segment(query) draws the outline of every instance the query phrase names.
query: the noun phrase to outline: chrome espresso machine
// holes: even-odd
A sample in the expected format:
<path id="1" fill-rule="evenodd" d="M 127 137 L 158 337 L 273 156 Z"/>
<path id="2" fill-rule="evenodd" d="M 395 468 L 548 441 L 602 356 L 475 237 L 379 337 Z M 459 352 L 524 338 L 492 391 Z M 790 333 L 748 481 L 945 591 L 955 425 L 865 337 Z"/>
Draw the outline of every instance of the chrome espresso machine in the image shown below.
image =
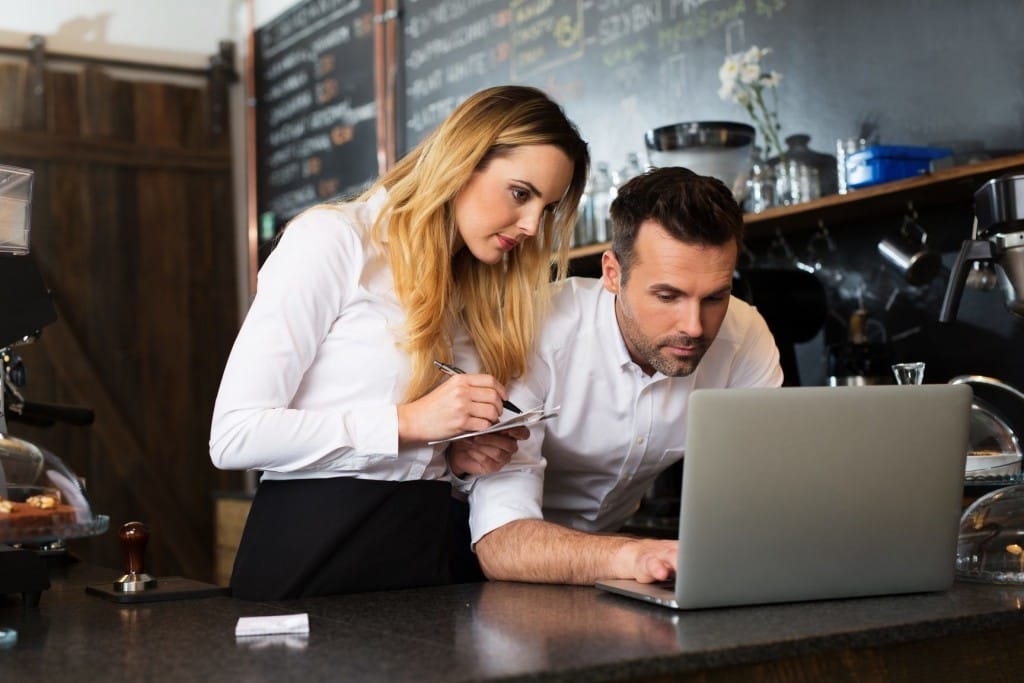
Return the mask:
<path id="1" fill-rule="evenodd" d="M 952 322 L 956 317 L 964 287 L 968 285 L 982 289 L 991 289 L 998 283 L 1003 292 L 1007 310 L 1018 316 L 1024 316 L 1024 174 L 1012 174 L 989 180 L 975 194 L 975 219 L 971 239 L 964 242 L 954 263 L 939 317 L 940 322 Z"/>
<path id="2" fill-rule="evenodd" d="M 7 418 L 45 427 L 56 421 L 87 425 L 93 421 L 91 409 L 26 402 L 20 389 L 25 385 L 25 370 L 14 348 L 35 338 L 43 326 L 56 321 L 56 312 L 39 273 L 28 254 L 33 171 L 0 164 L 0 597 L 19 593 L 27 606 L 37 605 L 43 591 L 49 587 L 49 562 L 66 555 L 65 540 L 101 534 L 109 527 L 109 517 L 92 513 L 81 481 L 56 455 L 30 442 L 8 434 Z"/>
<path id="3" fill-rule="evenodd" d="M 997 488 L 979 497 L 965 510 L 961 519 L 956 560 L 956 574 L 959 579 L 987 583 L 1024 585 L 1024 551 L 1020 543 L 1024 533 L 1024 471 L 1020 466 L 1024 457 L 1017 434 L 997 412 L 976 396 L 972 407 L 971 444 L 968 454 L 968 475 L 964 482 L 971 483 L 970 460 L 1005 459 L 1007 466 L 991 468 L 991 476 L 973 476 L 974 480 Z M 952 269 L 939 318 L 942 323 L 955 321 L 965 285 L 980 290 L 1001 289 L 1007 311 L 1024 318 L 1024 174 L 1009 174 L 987 181 L 975 194 L 975 218 L 971 239 L 964 241 Z M 996 379 L 979 375 L 962 375 L 949 381 L 996 387 L 1019 402 L 1024 400 L 1024 392 Z"/>

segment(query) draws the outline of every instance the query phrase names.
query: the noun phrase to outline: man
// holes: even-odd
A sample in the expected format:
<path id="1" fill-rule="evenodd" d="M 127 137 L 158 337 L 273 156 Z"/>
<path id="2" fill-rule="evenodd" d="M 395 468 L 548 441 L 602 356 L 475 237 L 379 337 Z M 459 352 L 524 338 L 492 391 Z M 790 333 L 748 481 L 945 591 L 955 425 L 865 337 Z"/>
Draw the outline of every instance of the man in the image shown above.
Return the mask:
<path id="1" fill-rule="evenodd" d="M 480 566 L 490 579 L 589 584 L 600 578 L 632 578 L 644 582 L 669 579 L 676 568 L 677 542 L 609 535 L 634 514 L 653 479 L 684 456 L 689 392 L 699 388 L 779 386 L 783 379 L 776 346 L 764 320 L 751 306 L 730 296 L 743 228 L 742 213 L 725 184 L 682 168 L 660 168 L 636 177 L 621 187 L 611 209 L 613 247 L 602 255 L 602 279 L 571 278 L 554 297 L 526 376 L 509 387 L 510 399 L 523 408 L 560 408 L 556 418 L 534 425 L 507 465 L 496 472 L 475 477 L 469 484 L 470 528 Z M 484 459 L 500 460 L 514 445 L 469 441 L 453 443 L 452 460 L 455 471 L 481 471 Z M 479 469 L 457 466 L 475 461 Z"/>

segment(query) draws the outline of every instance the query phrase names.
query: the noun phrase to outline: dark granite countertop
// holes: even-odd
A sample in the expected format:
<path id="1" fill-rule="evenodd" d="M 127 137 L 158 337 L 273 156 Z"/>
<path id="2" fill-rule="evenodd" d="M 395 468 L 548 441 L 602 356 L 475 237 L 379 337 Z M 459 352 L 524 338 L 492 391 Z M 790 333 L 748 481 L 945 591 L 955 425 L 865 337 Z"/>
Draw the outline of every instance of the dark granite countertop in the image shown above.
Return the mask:
<path id="1" fill-rule="evenodd" d="M 18 643 L 0 651 L 0 668 L 3 680 L 67 680 L 69 675 L 82 680 L 413 681 L 591 681 L 656 679 L 828 652 L 884 648 L 896 644 L 1018 629 L 1024 632 L 1024 588 L 957 583 L 950 592 L 685 612 L 677 612 L 584 587 L 548 586 L 495 582 L 269 603 L 245 602 L 226 597 L 123 605 L 85 594 L 84 584 L 111 581 L 116 572 L 77 563 L 54 576 L 38 607 L 25 607 L 12 596 L 0 596 L 0 627 L 18 630 Z M 309 612 L 309 637 L 283 636 L 235 640 L 234 629 L 238 617 Z"/>

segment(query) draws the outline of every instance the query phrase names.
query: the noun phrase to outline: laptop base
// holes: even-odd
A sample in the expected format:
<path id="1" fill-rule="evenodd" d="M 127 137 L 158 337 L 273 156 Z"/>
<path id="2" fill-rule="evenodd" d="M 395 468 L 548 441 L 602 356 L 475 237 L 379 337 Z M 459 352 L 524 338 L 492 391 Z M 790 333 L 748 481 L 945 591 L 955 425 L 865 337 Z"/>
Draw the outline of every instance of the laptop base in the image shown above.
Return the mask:
<path id="1" fill-rule="evenodd" d="M 676 599 L 673 581 L 658 582 L 649 584 L 640 583 L 634 580 L 623 580 L 609 579 L 596 582 L 595 587 L 613 593 L 650 602 L 675 609 L 681 609 Z"/>

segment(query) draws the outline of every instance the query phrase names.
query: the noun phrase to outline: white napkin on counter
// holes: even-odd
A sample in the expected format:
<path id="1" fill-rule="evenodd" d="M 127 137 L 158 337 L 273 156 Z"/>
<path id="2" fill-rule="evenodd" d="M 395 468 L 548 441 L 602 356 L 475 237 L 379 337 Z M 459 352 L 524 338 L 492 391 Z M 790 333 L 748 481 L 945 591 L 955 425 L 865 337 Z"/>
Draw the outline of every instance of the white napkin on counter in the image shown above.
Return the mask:
<path id="1" fill-rule="evenodd" d="M 255 617 L 242 617 L 238 619 L 235 630 L 236 637 L 269 635 L 274 634 L 309 634 L 309 628 L 308 613 Z"/>

